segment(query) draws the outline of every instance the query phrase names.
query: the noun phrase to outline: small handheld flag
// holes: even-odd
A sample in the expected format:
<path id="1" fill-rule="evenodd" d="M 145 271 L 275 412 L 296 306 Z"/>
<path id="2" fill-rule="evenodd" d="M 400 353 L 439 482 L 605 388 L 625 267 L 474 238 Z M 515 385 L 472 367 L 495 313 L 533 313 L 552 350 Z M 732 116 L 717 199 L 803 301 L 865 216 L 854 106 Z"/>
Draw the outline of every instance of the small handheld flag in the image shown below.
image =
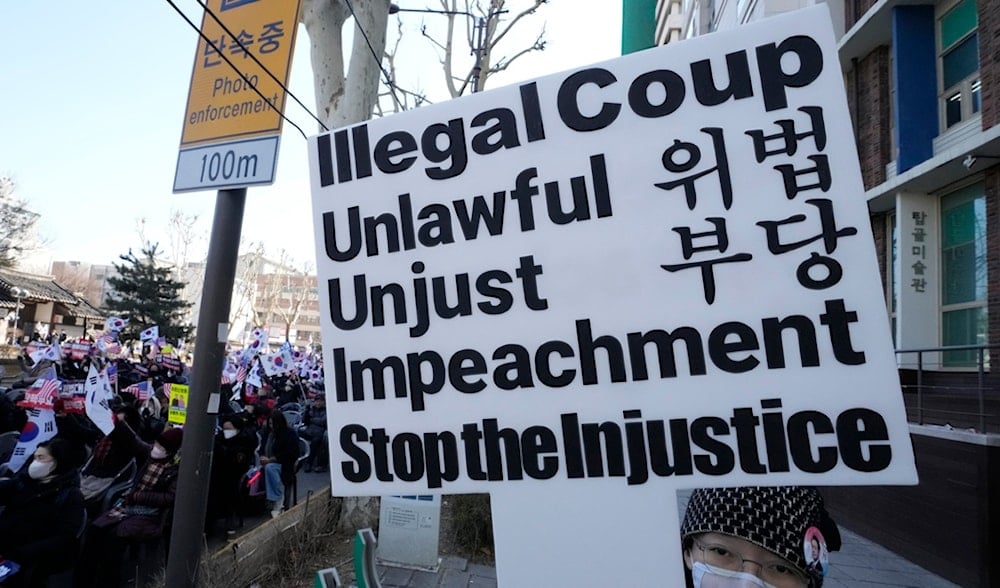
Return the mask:
<path id="1" fill-rule="evenodd" d="M 159 337 L 158 326 L 153 326 L 149 327 L 140 333 L 140 341 L 157 341 Z"/>
<path id="2" fill-rule="evenodd" d="M 112 332 L 117 333 L 122 331 L 128 323 L 129 320 L 118 317 L 113 316 L 108 318 L 105 322 L 105 326 L 104 330 L 108 332 Z"/>

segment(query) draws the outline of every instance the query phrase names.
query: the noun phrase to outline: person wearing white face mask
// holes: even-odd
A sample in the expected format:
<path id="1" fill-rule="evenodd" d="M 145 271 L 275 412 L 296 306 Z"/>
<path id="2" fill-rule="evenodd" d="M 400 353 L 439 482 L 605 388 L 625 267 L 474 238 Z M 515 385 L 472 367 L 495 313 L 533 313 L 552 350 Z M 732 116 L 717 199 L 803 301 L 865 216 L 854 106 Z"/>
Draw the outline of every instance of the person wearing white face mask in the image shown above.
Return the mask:
<path id="1" fill-rule="evenodd" d="M 182 444 L 183 428 L 171 428 L 164 430 L 151 445 L 142 441 L 126 423 L 117 421 L 111 435 L 114 442 L 130 447 L 140 466 L 134 479 L 132 488 L 119 503 L 93 521 L 88 532 L 81 564 L 77 567 L 76 586 L 119 586 L 121 579 L 122 557 L 125 540 L 147 540 L 161 537 L 170 521 L 176 496 L 179 465 L 177 457 Z"/>
<path id="2" fill-rule="evenodd" d="M 244 475 L 254 462 L 254 454 L 258 440 L 251 427 L 247 426 L 245 413 L 220 415 L 221 424 L 215 438 L 206 519 L 206 534 L 211 534 L 218 519 L 226 519 L 227 534 L 235 536 L 237 525 L 236 509 L 240 500 L 240 485 Z"/>
<path id="3" fill-rule="evenodd" d="M 0 514 L 0 557 L 17 563 L 21 570 L 1 583 L 5 588 L 20 586 L 42 586 L 49 575 L 73 567 L 79 549 L 79 532 L 84 520 L 84 505 L 78 468 L 84 462 L 82 447 L 58 437 L 41 444 L 37 447 L 28 466 L 14 478 L 0 480 L 0 505 L 5 507 Z"/>
<path id="4" fill-rule="evenodd" d="M 826 553 L 840 549 L 840 536 L 838 528 L 825 509 L 822 497 L 816 489 L 805 487 L 739 487 L 695 490 L 690 498 L 681 527 L 682 549 L 688 572 L 687 583 L 692 588 L 821 588 L 827 566 Z M 821 555 L 824 559 L 822 566 L 813 564 Z M 821 546 L 813 555 L 812 543 Z"/>

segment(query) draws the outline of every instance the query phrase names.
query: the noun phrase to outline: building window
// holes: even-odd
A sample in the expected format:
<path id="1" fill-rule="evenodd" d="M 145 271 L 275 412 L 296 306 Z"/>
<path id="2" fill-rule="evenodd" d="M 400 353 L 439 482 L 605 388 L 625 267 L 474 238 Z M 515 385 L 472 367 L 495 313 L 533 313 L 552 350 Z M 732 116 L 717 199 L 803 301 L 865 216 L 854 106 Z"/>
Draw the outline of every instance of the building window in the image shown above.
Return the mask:
<path id="1" fill-rule="evenodd" d="M 983 345 L 988 344 L 987 295 L 986 218 L 984 184 L 978 183 L 944 196 L 941 203 L 942 346 Z M 977 350 L 946 352 L 943 357 L 944 365 L 950 367 L 976 367 L 978 363 Z"/>
<path id="2" fill-rule="evenodd" d="M 957 2 L 945 3 L 937 24 L 938 33 L 937 37 L 940 89 L 941 118 L 944 130 L 978 113 L 981 108 L 981 98 L 979 70 L 978 18 L 976 0 L 961 0 Z"/>
<path id="3" fill-rule="evenodd" d="M 737 0 L 737 17 L 740 24 L 745 24 L 750 21 L 750 17 L 757 4 L 757 0 Z"/>

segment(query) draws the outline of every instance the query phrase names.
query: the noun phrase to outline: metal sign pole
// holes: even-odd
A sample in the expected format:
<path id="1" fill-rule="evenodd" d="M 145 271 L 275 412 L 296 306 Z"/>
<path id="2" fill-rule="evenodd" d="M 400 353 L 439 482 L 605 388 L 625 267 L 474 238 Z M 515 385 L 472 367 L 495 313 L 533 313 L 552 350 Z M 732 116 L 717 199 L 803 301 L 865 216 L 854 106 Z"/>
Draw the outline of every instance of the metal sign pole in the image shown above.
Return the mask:
<path id="1" fill-rule="evenodd" d="M 247 188 L 218 191 L 208 254 L 198 324 L 192 376 L 181 455 L 178 485 L 173 517 L 173 529 L 164 585 L 178 587 L 195 585 L 203 546 L 202 538 L 207 504 L 213 447 L 214 430 L 220 402 L 229 400 L 219 398 L 221 375 L 228 329 L 229 316 Z"/>

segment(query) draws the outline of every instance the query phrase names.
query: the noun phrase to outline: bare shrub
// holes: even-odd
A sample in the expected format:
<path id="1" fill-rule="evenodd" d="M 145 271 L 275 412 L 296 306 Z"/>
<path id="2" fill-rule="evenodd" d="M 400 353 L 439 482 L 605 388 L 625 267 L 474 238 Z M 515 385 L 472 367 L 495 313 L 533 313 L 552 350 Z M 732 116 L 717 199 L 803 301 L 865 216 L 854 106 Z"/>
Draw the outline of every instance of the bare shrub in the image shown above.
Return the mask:
<path id="1" fill-rule="evenodd" d="M 453 546 L 472 559 L 476 559 L 478 555 L 484 552 L 492 554 L 494 545 L 490 498 L 488 494 L 464 494 L 448 496 L 450 507 L 450 523 Z"/>

